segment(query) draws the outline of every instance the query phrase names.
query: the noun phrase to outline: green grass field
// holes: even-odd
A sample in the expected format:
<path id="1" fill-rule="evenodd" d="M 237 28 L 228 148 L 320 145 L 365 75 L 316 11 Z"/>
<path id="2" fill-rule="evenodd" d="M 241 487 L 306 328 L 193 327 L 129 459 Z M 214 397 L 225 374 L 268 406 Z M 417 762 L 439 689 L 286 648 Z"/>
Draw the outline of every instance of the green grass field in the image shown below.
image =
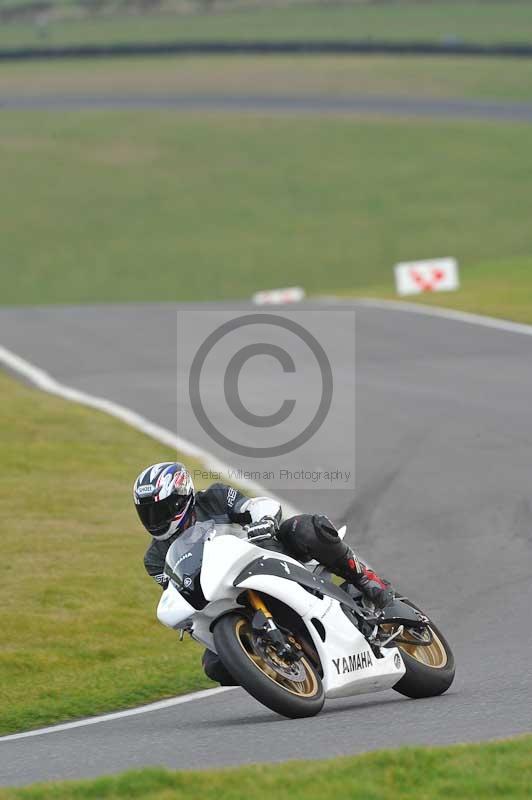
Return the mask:
<path id="1" fill-rule="evenodd" d="M 99 94 L 108 95 L 186 94 L 309 95 L 372 95 L 495 100 L 532 102 L 532 60 L 435 57 L 275 57 L 217 57 L 172 57 L 60 62 L 28 62 L 3 64 L 0 70 L 0 97 L 54 94 Z"/>
<path id="2" fill-rule="evenodd" d="M 44 784 L 22 789 L 0 789 L 0 800 L 84 800 L 90 798 L 101 800 L 117 800 L 133 798 L 140 800 L 237 800 L 247 796 L 252 800 L 269 800 L 272 796 L 284 800 L 322 800 L 324 796 L 332 796 L 341 800 L 360 798 L 368 800 L 469 800 L 523 800 L 530 797 L 530 784 L 532 780 L 532 736 L 481 745 L 464 745 L 442 748 L 405 748 L 325 761 L 291 762 L 281 765 L 260 765 L 220 771 L 190 772 L 171 772 L 160 769 L 152 769 L 84 782 Z"/>
<path id="3" fill-rule="evenodd" d="M 519 318 L 531 319 L 532 231 L 531 225 L 532 125 L 320 117 L 120 112 L 46 113 L 3 113 L 0 136 L 2 185 L 10 188 L 0 197 L 0 237 L 4 244 L 0 270 L 2 304 L 217 299 L 248 297 L 256 289 L 301 283 L 309 293 L 380 293 L 392 288 L 392 266 L 399 260 L 456 255 L 462 266 L 465 286 L 473 289 L 464 301 L 472 309 L 514 316 L 514 300 Z"/>
<path id="4" fill-rule="evenodd" d="M 437 0 L 430 2 L 403 1 L 390 3 L 288 4 L 284 7 L 241 9 L 211 14 L 184 14 L 118 15 L 111 17 L 94 16 L 81 20 L 75 18 L 51 21 L 46 28 L 26 23 L 3 24 L 0 29 L 0 47 L 34 44 L 47 45 L 126 42 L 130 41 L 213 40 L 367 39 L 404 40 L 414 39 L 436 41 L 457 39 L 484 43 L 504 41 L 513 42 L 532 42 L 532 6 L 525 0 Z"/>
<path id="5" fill-rule="evenodd" d="M 106 415 L 71 404 L 21 385 L 0 373 L 0 437 L 4 469 L 0 490 L 2 513 L 2 557 L 0 565 L 2 647 L 0 653 L 0 734 L 134 705 L 212 685 L 205 677 L 200 665 L 201 648 L 190 640 L 179 644 L 177 635 L 159 625 L 154 614 L 160 590 L 144 571 L 142 557 L 149 540 L 139 523 L 131 499 L 132 481 L 146 464 L 176 457 L 174 453 Z"/>

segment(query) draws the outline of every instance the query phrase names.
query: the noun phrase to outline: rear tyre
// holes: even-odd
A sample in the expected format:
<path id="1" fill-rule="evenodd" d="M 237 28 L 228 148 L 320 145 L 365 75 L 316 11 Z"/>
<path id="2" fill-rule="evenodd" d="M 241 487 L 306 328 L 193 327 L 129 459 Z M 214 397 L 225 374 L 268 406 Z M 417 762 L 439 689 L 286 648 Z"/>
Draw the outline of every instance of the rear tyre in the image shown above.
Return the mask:
<path id="1" fill-rule="evenodd" d="M 321 679 L 305 655 L 293 663 L 282 661 L 265 638 L 253 630 L 247 617 L 237 613 L 232 613 L 222 617 L 215 625 L 213 635 L 217 651 L 225 666 L 243 688 L 257 700 L 280 715 L 290 718 L 299 718 L 313 716 L 321 710 L 325 697 Z"/>
<path id="2" fill-rule="evenodd" d="M 449 644 L 441 632 L 430 620 L 428 626 L 432 639 L 432 644 L 423 644 L 423 639 L 408 631 L 402 636 L 400 641 L 390 644 L 398 647 L 406 667 L 406 673 L 393 688 L 402 695 L 416 699 L 437 696 L 442 694 L 449 689 L 454 679 L 455 673 L 455 660 Z M 404 600 L 411 606 L 417 608 L 411 602 Z"/>

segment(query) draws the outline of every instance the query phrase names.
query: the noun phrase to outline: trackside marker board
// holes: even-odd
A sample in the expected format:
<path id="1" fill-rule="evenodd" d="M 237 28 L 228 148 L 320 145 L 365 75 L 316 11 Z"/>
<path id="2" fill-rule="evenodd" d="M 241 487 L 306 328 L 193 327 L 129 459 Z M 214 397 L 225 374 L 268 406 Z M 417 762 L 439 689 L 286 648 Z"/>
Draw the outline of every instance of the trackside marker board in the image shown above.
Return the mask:
<path id="1" fill-rule="evenodd" d="M 305 292 L 303 288 L 299 287 L 289 287 L 265 291 L 261 291 L 254 294 L 252 298 L 252 302 L 257 305 L 277 305 L 301 302 L 305 297 Z"/>
<path id="2" fill-rule="evenodd" d="M 452 258 L 445 258 L 425 261 L 405 262 L 397 264 L 394 269 L 395 273 L 396 291 L 400 296 L 419 294 L 426 292 L 458 290 L 459 284 L 458 262 Z"/>

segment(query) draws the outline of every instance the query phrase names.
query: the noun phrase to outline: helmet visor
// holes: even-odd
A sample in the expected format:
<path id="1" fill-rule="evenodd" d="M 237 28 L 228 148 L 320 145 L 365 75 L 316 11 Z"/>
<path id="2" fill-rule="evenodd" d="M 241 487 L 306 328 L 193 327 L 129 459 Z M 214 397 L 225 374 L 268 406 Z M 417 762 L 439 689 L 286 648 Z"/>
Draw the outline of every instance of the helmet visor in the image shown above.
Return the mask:
<path id="1" fill-rule="evenodd" d="M 152 500 L 136 505 L 137 512 L 142 523 L 147 530 L 154 536 L 164 534 L 175 517 L 182 513 L 190 499 L 190 495 L 179 495 L 173 494 L 166 498 L 156 502 Z"/>

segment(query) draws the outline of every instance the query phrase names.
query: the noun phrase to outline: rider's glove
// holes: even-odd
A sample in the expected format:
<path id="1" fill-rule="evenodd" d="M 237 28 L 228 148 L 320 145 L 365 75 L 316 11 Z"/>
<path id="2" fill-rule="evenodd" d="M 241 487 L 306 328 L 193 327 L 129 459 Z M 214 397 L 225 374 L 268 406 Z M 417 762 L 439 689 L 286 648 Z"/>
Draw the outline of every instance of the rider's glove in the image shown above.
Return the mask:
<path id="1" fill-rule="evenodd" d="M 247 533 L 248 539 L 252 540 L 261 539 L 268 539 L 273 538 L 278 528 L 277 522 L 273 517 L 265 516 L 260 520 L 244 527 Z"/>

